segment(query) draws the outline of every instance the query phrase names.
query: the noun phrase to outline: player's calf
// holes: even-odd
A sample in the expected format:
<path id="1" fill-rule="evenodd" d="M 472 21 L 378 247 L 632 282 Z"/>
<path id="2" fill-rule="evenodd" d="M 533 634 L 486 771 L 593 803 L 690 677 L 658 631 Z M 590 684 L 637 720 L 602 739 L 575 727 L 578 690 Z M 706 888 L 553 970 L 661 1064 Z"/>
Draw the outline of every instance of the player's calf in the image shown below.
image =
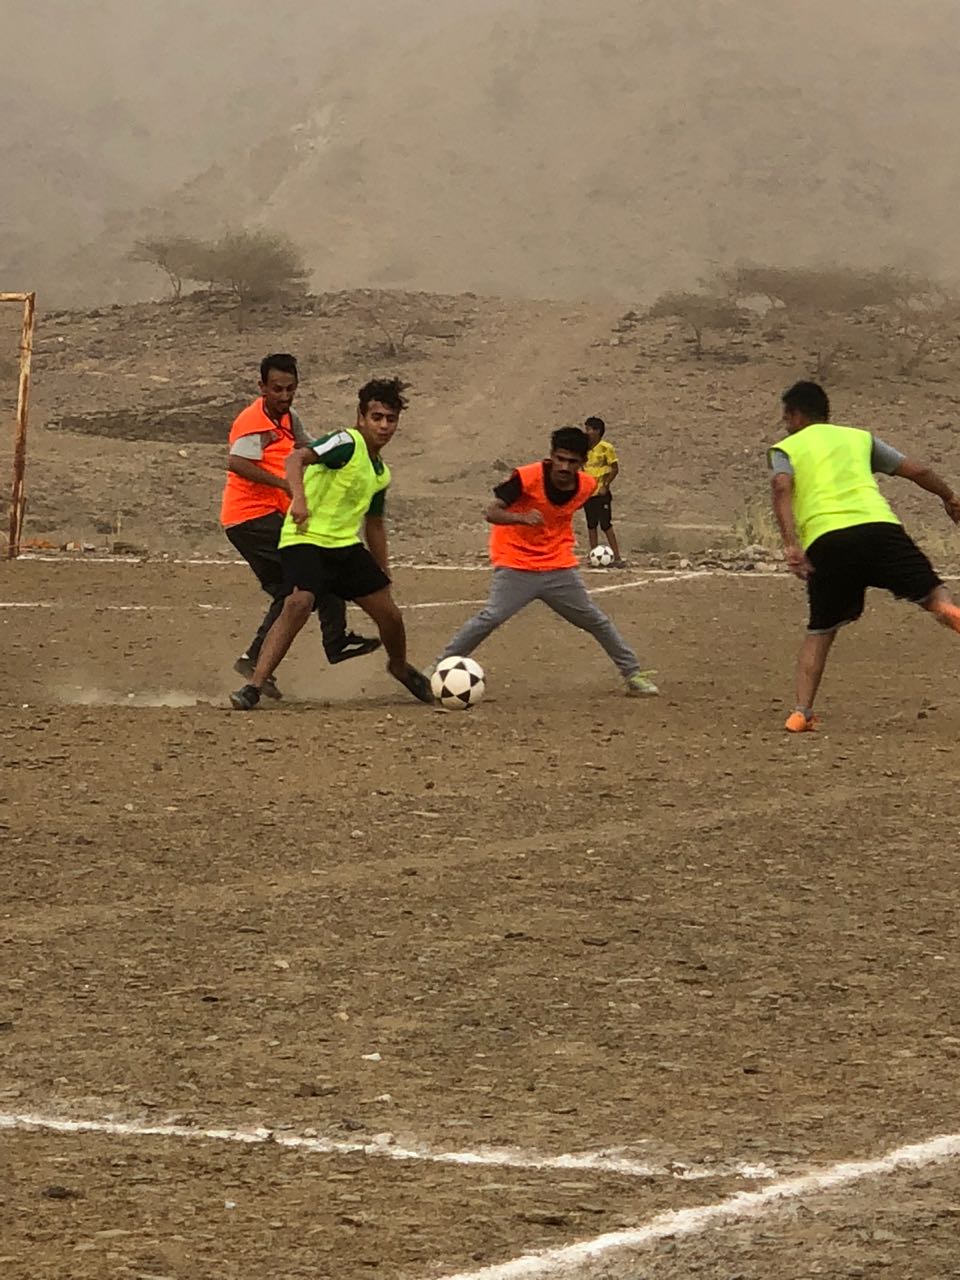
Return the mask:
<path id="1" fill-rule="evenodd" d="M 427 677 L 408 662 L 405 628 L 402 615 L 388 587 L 356 600 L 357 605 L 364 610 L 376 625 L 388 658 L 387 671 L 420 701 L 431 704 L 435 701 Z"/>
<path id="2" fill-rule="evenodd" d="M 231 705 L 237 710 L 249 711 L 255 708 L 273 675 L 295 638 L 310 617 L 315 604 L 315 595 L 297 587 L 286 598 L 283 609 L 267 636 L 249 682 L 230 696 Z"/>

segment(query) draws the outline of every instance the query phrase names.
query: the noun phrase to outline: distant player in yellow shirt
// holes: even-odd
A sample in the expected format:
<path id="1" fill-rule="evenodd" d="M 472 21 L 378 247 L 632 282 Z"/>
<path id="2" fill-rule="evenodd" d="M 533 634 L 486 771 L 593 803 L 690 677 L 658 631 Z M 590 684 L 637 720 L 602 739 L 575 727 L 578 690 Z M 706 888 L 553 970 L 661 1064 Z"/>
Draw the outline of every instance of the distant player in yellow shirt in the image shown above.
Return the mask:
<path id="1" fill-rule="evenodd" d="M 614 447 L 603 439 L 605 432 L 605 423 L 600 417 L 592 416 L 585 420 L 584 427 L 590 446 L 584 472 L 597 480 L 597 488 L 593 496 L 587 500 L 584 509 L 587 522 L 590 550 L 598 545 L 601 530 L 614 554 L 613 568 L 626 568 L 612 524 L 612 496 L 609 488 L 619 473 L 619 463 Z"/>

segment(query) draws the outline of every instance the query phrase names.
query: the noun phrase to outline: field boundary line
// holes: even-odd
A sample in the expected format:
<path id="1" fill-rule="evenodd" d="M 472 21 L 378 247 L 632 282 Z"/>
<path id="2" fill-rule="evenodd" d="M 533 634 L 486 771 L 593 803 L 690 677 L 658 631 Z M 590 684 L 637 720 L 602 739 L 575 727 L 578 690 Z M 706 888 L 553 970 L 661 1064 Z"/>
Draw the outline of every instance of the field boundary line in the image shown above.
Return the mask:
<path id="1" fill-rule="evenodd" d="M 217 557 L 161 557 L 104 554 L 100 555 L 63 554 L 31 552 L 20 552 L 15 561 L 73 565 L 88 564 L 112 564 L 136 566 L 225 567 L 246 566 L 247 562 L 241 558 Z M 399 560 L 394 562 L 395 568 L 437 571 L 476 572 L 490 569 L 487 563 L 460 564 L 422 563 L 411 561 Z"/>
<path id="2" fill-rule="evenodd" d="M 156 567 L 244 567 L 248 563 L 242 559 L 220 558 L 156 558 L 105 554 L 101 556 L 88 555 L 80 556 L 34 553 L 26 552 L 16 557 L 16 562 L 34 562 L 70 565 L 93 564 L 109 564 Z M 737 570 L 731 569 L 701 569 L 679 570 L 664 568 L 638 566 L 633 572 L 647 575 L 653 578 L 664 576 L 671 577 L 678 573 L 686 573 L 697 576 L 708 575 L 735 577 L 751 577 L 780 571 L 772 569 Z M 447 563 L 427 563 L 408 560 L 396 560 L 391 567 L 398 569 L 432 572 L 491 572 L 490 561 L 453 564 Z M 576 566 L 584 573 L 604 575 L 611 570 L 583 564 Z"/>
<path id="3" fill-rule="evenodd" d="M 243 1145 L 269 1145 L 323 1155 L 364 1155 L 401 1161 L 540 1170 L 590 1170 L 635 1178 L 668 1177 L 680 1181 L 702 1181 L 714 1178 L 738 1177 L 753 1182 L 777 1177 L 776 1171 L 761 1162 L 737 1162 L 655 1164 L 622 1154 L 615 1149 L 550 1156 L 510 1147 L 483 1147 L 462 1151 L 442 1151 L 418 1143 L 407 1147 L 395 1141 L 392 1134 L 381 1134 L 364 1143 L 319 1136 L 298 1135 L 267 1128 L 247 1130 L 224 1127 L 205 1128 L 176 1124 L 143 1124 L 127 1121 L 70 1119 L 28 1112 L 22 1113 L 0 1113 L 0 1130 L 83 1134 L 90 1133 L 116 1137 L 137 1137 L 232 1143 Z"/>
<path id="4" fill-rule="evenodd" d="M 210 612 L 236 612 L 235 606 L 193 602 L 187 605 L 118 604 L 108 603 L 91 605 L 88 601 L 73 603 L 57 601 L 0 601 L 0 610 L 33 609 L 89 609 L 93 611 L 126 612 L 174 612 L 188 607 Z M 590 588 L 590 595 L 616 593 L 636 588 L 689 581 L 715 576 L 754 578 L 783 575 L 763 572 L 738 575 L 712 570 L 691 570 L 674 573 L 661 573 L 656 577 L 648 577 Z M 401 601 L 401 610 L 406 611 L 455 607 L 477 606 L 486 603 L 486 598 L 409 603 Z"/>
<path id="5" fill-rule="evenodd" d="M 536 1280 L 550 1276 L 575 1277 L 574 1267 L 595 1261 L 609 1253 L 642 1249 L 661 1239 L 695 1235 L 721 1224 L 747 1220 L 772 1212 L 789 1201 L 827 1192 L 906 1169 L 917 1169 L 960 1157 L 960 1134 L 936 1136 L 919 1143 L 898 1147 L 875 1159 L 839 1163 L 798 1176 L 783 1179 L 759 1191 L 742 1191 L 714 1204 L 662 1212 L 641 1226 L 605 1234 L 577 1243 L 522 1256 L 507 1262 L 445 1276 L 441 1280 Z"/>

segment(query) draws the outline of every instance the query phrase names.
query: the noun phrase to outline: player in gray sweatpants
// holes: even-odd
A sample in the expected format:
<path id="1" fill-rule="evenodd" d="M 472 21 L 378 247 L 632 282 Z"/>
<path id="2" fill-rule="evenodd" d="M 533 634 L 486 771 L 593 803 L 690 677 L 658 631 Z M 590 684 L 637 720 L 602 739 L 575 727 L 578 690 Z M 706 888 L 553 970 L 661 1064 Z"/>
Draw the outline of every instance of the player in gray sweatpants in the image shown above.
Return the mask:
<path id="1" fill-rule="evenodd" d="M 486 605 L 460 628 L 436 660 L 470 655 L 494 630 L 537 599 L 564 619 L 595 637 L 623 677 L 628 696 L 657 694 L 658 688 L 641 669 L 637 656 L 588 593 L 576 566 L 572 518 L 596 486 L 593 480 L 580 475 L 588 450 L 588 439 L 580 428 L 564 427 L 552 433 L 550 458 L 518 468 L 507 480 L 494 488 L 494 501 L 485 514 L 488 523 L 494 527 L 491 539 L 491 555 L 495 565 L 490 595 Z"/>
<path id="2" fill-rule="evenodd" d="M 627 680 L 641 669 L 637 656 L 621 636 L 612 622 L 592 600 L 577 569 L 566 569 L 550 571 L 520 570 L 500 567 L 494 569 L 490 596 L 485 606 L 465 623 L 445 647 L 438 661 L 446 657 L 470 655 L 491 633 L 517 613 L 538 599 L 565 620 L 594 636 L 608 654 L 622 676 Z"/>

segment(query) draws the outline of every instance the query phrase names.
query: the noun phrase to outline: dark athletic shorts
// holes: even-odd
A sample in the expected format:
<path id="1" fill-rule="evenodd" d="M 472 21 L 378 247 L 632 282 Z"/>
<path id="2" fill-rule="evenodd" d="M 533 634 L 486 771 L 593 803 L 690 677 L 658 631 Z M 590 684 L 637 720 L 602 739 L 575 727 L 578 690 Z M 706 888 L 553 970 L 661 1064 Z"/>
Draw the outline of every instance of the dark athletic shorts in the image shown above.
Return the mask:
<path id="1" fill-rule="evenodd" d="M 824 534 L 812 543 L 806 554 L 814 570 L 807 583 L 810 612 L 808 628 L 811 633 L 826 633 L 844 624 L 856 621 L 862 615 L 867 587 L 885 589 L 898 598 L 917 603 L 924 601 L 941 583 L 929 560 L 900 525 L 889 523 L 866 523 Z"/>
<path id="2" fill-rule="evenodd" d="M 585 515 L 588 529 L 595 529 L 599 526 L 603 531 L 610 530 L 612 523 L 612 496 L 609 491 L 601 495 L 595 495 L 587 499 L 583 508 Z"/>
<path id="3" fill-rule="evenodd" d="M 374 593 L 390 585 L 390 579 L 377 563 L 365 545 L 358 543 L 351 546 L 338 548 L 323 548 L 310 544 L 300 543 L 279 548 L 285 587 L 288 592 L 297 589 L 308 591 L 317 597 L 332 594 L 346 600 L 356 600 Z"/>

